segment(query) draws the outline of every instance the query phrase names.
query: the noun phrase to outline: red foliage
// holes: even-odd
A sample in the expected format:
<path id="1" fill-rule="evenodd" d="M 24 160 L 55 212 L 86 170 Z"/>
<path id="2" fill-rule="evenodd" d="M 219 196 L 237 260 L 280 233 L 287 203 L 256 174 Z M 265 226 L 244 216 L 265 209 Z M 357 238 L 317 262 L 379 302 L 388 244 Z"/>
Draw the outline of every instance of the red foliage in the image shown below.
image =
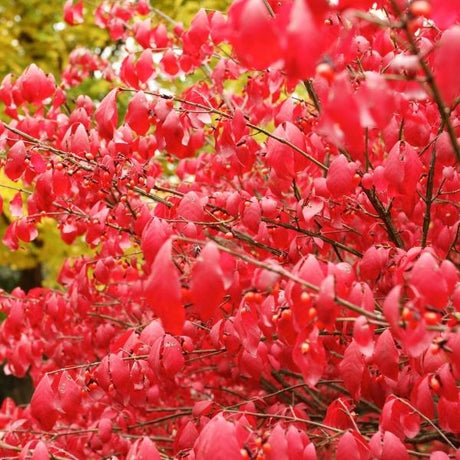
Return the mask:
<path id="1" fill-rule="evenodd" d="M 399 459 L 430 455 L 432 459 L 455 458 L 459 446 L 460 372 L 460 169 L 459 2 L 417 1 L 236 0 L 227 15 L 200 10 L 188 29 L 159 22 L 147 0 L 102 1 L 95 10 L 95 24 L 108 30 L 113 40 L 131 42 L 126 56 L 114 65 L 86 50 L 74 50 L 58 84 L 32 63 L 20 76 L 7 75 L 0 86 L 5 121 L 0 125 L 1 168 L 9 179 L 20 184 L 9 208 L 12 218 L 2 240 L 13 251 L 38 237 L 37 225 L 44 217 L 55 220 L 65 243 L 84 242 L 93 254 L 66 261 L 59 275 L 60 289 L 1 292 L 0 357 L 8 374 L 31 376 L 36 388 L 29 406 L 20 407 L 5 399 L 0 411 L 0 457 L 61 458 L 313 459 L 318 458 Z M 66 92 L 97 71 L 114 86 L 100 102 L 81 94 L 75 102 Z M 70 26 L 84 21 L 83 2 L 68 0 L 63 17 Z M 172 94 L 161 89 L 161 79 L 178 80 L 185 91 Z"/>

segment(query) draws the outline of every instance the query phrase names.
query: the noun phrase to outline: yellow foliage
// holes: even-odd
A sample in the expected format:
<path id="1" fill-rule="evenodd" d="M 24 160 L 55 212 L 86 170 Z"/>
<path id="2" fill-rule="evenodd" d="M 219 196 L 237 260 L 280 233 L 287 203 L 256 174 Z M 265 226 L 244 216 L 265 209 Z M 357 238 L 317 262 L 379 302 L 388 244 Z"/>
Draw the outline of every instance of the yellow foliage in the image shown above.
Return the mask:
<path id="1" fill-rule="evenodd" d="M 56 284 L 56 279 L 62 264 L 63 260 L 69 257 L 76 257 L 85 254 L 91 254 L 92 252 L 82 240 L 77 240 L 71 246 L 67 245 L 61 240 L 59 230 L 55 221 L 49 218 L 45 218 L 36 226 L 39 231 L 39 235 L 35 241 L 28 243 L 21 242 L 18 251 L 12 251 L 2 243 L 0 241 L 0 266 L 6 266 L 13 270 L 22 270 L 34 267 L 38 264 L 41 264 L 44 276 L 44 286 L 53 288 Z M 3 200 L 3 212 L 0 218 L 0 239 L 2 239 L 8 223 L 11 217 L 9 210 L 10 201 L 18 191 L 24 191 L 24 197 L 28 191 L 22 187 L 22 183 L 16 183 L 11 181 L 0 171 L 0 195 Z"/>

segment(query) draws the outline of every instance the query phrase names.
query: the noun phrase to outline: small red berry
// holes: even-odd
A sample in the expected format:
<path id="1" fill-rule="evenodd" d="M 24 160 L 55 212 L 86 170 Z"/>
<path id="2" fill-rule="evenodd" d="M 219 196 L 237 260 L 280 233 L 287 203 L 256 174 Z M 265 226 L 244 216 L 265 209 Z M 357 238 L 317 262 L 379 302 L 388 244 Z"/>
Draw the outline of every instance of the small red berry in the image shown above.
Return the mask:
<path id="1" fill-rule="evenodd" d="M 414 16 L 422 16 L 428 18 L 430 17 L 431 13 L 431 6 L 429 1 L 423 0 L 415 0 L 410 4 L 409 9 L 410 13 Z"/>
<path id="2" fill-rule="evenodd" d="M 271 447 L 270 443 L 267 442 L 263 444 L 262 449 L 264 453 L 265 454 L 269 454 L 271 451 Z"/>
<path id="3" fill-rule="evenodd" d="M 323 78 L 330 83 L 334 79 L 335 73 L 335 72 L 331 64 L 325 62 L 319 63 L 316 68 L 316 75 L 321 77 Z"/>
<path id="4" fill-rule="evenodd" d="M 289 309 L 284 309 L 281 314 L 281 318 L 285 320 L 288 320 L 292 318 L 292 311 Z"/>
<path id="5" fill-rule="evenodd" d="M 438 317 L 436 313 L 432 312 L 426 312 L 424 315 L 424 319 L 427 325 L 434 325 L 438 323 Z"/>
<path id="6" fill-rule="evenodd" d="M 439 379 L 435 376 L 432 376 L 430 380 L 429 384 L 432 390 L 437 394 L 439 393 L 441 387 Z"/>

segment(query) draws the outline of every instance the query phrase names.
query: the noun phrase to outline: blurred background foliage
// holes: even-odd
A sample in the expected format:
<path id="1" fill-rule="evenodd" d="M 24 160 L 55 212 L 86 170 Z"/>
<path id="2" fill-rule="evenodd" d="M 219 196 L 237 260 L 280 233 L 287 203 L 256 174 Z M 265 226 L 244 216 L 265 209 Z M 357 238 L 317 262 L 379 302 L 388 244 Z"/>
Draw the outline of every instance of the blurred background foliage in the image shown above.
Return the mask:
<path id="1" fill-rule="evenodd" d="M 64 23 L 62 15 L 64 0 L 45 1 L 41 0 L 0 0 L 0 79 L 8 73 L 20 74 L 32 61 L 47 72 L 52 72 L 57 78 L 66 64 L 69 53 L 78 46 L 84 47 L 101 53 L 113 46 L 108 34 L 105 30 L 98 28 L 94 23 L 92 15 L 94 6 L 97 2 L 84 1 L 85 11 L 85 20 L 83 24 L 71 27 Z M 226 11 L 231 2 L 230 0 L 155 0 L 150 3 L 154 8 L 164 13 L 173 19 L 182 22 L 187 26 L 200 8 L 215 10 Z"/>

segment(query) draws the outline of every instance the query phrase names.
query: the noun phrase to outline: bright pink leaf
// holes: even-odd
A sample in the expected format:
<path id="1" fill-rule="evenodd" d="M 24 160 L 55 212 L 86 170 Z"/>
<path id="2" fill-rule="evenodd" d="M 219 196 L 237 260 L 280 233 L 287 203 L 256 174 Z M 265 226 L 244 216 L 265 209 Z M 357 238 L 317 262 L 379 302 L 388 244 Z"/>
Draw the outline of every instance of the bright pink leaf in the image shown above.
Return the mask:
<path id="1" fill-rule="evenodd" d="M 407 452 L 406 448 L 399 438 L 389 431 L 383 433 L 379 431 L 373 435 L 369 443 L 371 453 L 377 460 L 395 460 L 393 459 L 409 460 L 409 456 Z"/>
<path id="2" fill-rule="evenodd" d="M 25 146 L 23 141 L 17 141 L 10 149 L 8 153 L 7 158 L 5 165 L 5 173 L 9 179 L 14 181 L 18 179 L 23 173 L 26 167 L 25 163 L 26 157 L 26 151 Z"/>
<path id="3" fill-rule="evenodd" d="M 214 243 L 208 243 L 200 253 L 194 266 L 192 271 L 190 288 L 193 301 L 201 319 L 205 322 L 215 314 L 217 308 L 222 301 L 225 290 L 223 280 L 223 273 L 220 264 L 220 254 Z"/>
<path id="4" fill-rule="evenodd" d="M 23 98 L 29 102 L 36 104 L 40 104 L 46 99 L 54 94 L 56 88 L 54 78 L 52 75 L 47 75 L 39 68 L 35 64 L 31 64 L 18 79 L 17 83 L 21 89 L 21 94 Z"/>
<path id="5" fill-rule="evenodd" d="M 322 55 L 328 46 L 328 38 L 326 32 L 319 27 L 320 22 L 316 21 L 311 9 L 311 2 L 307 2 L 303 0 L 296 0 L 293 5 L 291 10 L 289 23 L 287 28 L 286 47 L 284 55 L 286 71 L 290 77 L 305 80 L 312 77 L 315 73 L 316 66 L 320 63 Z"/>
<path id="6" fill-rule="evenodd" d="M 132 445 L 127 454 L 127 460 L 161 460 L 160 454 L 154 443 L 146 436 L 142 437 L 144 438 L 138 440 Z"/>
<path id="7" fill-rule="evenodd" d="M 58 400 L 60 404 L 61 409 L 70 417 L 76 416 L 81 410 L 81 405 L 82 389 L 75 381 L 67 371 L 64 371 L 61 376 L 59 380 L 58 387 Z"/>
<path id="8" fill-rule="evenodd" d="M 354 181 L 354 177 L 356 169 L 356 165 L 348 161 L 344 155 L 340 155 L 334 159 L 331 164 L 328 171 L 326 182 L 327 187 L 332 196 L 337 197 L 350 194 L 354 191 L 356 184 Z"/>
<path id="9" fill-rule="evenodd" d="M 218 460 L 241 460 L 240 446 L 237 441 L 235 425 L 224 418 L 222 414 L 218 414 L 203 429 L 195 443 L 193 449 L 196 460 L 205 460 L 209 459 Z"/>
<path id="10" fill-rule="evenodd" d="M 397 380 L 399 369 L 399 354 L 391 333 L 387 328 L 379 337 L 376 342 L 374 353 L 374 360 L 383 374 L 393 380 Z"/>
<path id="11" fill-rule="evenodd" d="M 99 106 L 95 112 L 95 117 L 98 127 L 99 134 L 104 138 L 110 139 L 115 131 L 118 120 L 118 115 L 116 99 L 117 99 L 118 88 L 115 88 L 109 92 L 101 102 Z"/>
<path id="12" fill-rule="evenodd" d="M 83 1 L 74 2 L 74 0 L 67 0 L 64 5 L 64 10 L 63 8 L 64 16 L 64 20 L 70 25 L 75 25 L 80 24 L 84 22 L 83 15 Z"/>
<path id="13" fill-rule="evenodd" d="M 150 121 L 149 104 L 145 95 L 142 91 L 136 93 L 129 103 L 125 119 L 126 123 L 139 135 L 145 135 L 150 127 Z"/>
<path id="14" fill-rule="evenodd" d="M 326 364 L 326 354 L 322 342 L 318 336 L 318 330 L 314 329 L 311 333 L 307 330 L 303 331 L 298 335 L 296 344 L 293 349 L 292 356 L 294 362 L 300 370 L 303 376 L 304 380 L 310 387 L 314 387 L 322 375 Z"/>
<path id="15" fill-rule="evenodd" d="M 228 13 L 229 22 L 229 26 L 231 33 L 231 42 L 238 56 L 242 63 L 250 67 L 260 70 L 267 67 L 282 57 L 282 50 L 277 28 L 276 20 L 271 18 L 266 6 L 262 0 L 240 0 L 233 3 Z"/>
<path id="16" fill-rule="evenodd" d="M 152 309 L 161 320 L 165 330 L 173 334 L 181 334 L 185 316 L 185 312 L 181 302 L 181 288 L 178 270 L 172 260 L 172 252 L 171 254 L 172 243 L 170 239 L 163 244 L 156 257 L 152 266 L 152 270 L 145 282 L 144 290 L 145 296 Z"/>
<path id="17" fill-rule="evenodd" d="M 12 217 L 21 217 L 23 214 L 23 207 L 22 196 L 21 192 L 17 192 L 11 200 L 10 203 L 10 212 Z"/>
<path id="18" fill-rule="evenodd" d="M 146 261 L 148 265 L 152 264 L 159 250 L 166 241 L 171 236 L 171 229 L 165 221 L 154 217 L 144 228 L 141 237 L 141 247 Z"/>
<path id="19" fill-rule="evenodd" d="M 460 25 L 455 25 L 444 32 L 438 43 L 435 53 L 434 68 L 435 78 L 444 99 L 447 105 L 451 105 L 453 101 L 457 98 L 460 92 L 460 81 L 456 77 L 460 71 Z"/>
<path id="20" fill-rule="evenodd" d="M 336 452 L 337 458 L 341 458 L 349 460 L 369 460 L 369 452 L 364 439 L 358 433 L 354 432 L 346 431 L 340 439 L 338 443 Z"/>
<path id="21" fill-rule="evenodd" d="M 31 407 L 31 412 L 33 416 L 44 430 L 49 431 L 52 429 L 58 417 L 58 414 L 56 408 L 56 393 L 52 387 L 52 383 L 49 376 L 45 375 L 40 381 L 33 394 L 30 405 Z"/>
<path id="22" fill-rule="evenodd" d="M 30 458 L 30 460 L 49 460 L 51 457 L 47 446 L 43 441 L 39 441 L 33 450 L 33 452 Z"/>
<path id="23" fill-rule="evenodd" d="M 343 359 L 339 365 L 339 369 L 344 381 L 344 385 L 355 400 L 359 400 L 361 392 L 362 379 L 365 366 L 365 362 L 362 354 L 356 342 L 353 340 L 345 350 Z"/>

